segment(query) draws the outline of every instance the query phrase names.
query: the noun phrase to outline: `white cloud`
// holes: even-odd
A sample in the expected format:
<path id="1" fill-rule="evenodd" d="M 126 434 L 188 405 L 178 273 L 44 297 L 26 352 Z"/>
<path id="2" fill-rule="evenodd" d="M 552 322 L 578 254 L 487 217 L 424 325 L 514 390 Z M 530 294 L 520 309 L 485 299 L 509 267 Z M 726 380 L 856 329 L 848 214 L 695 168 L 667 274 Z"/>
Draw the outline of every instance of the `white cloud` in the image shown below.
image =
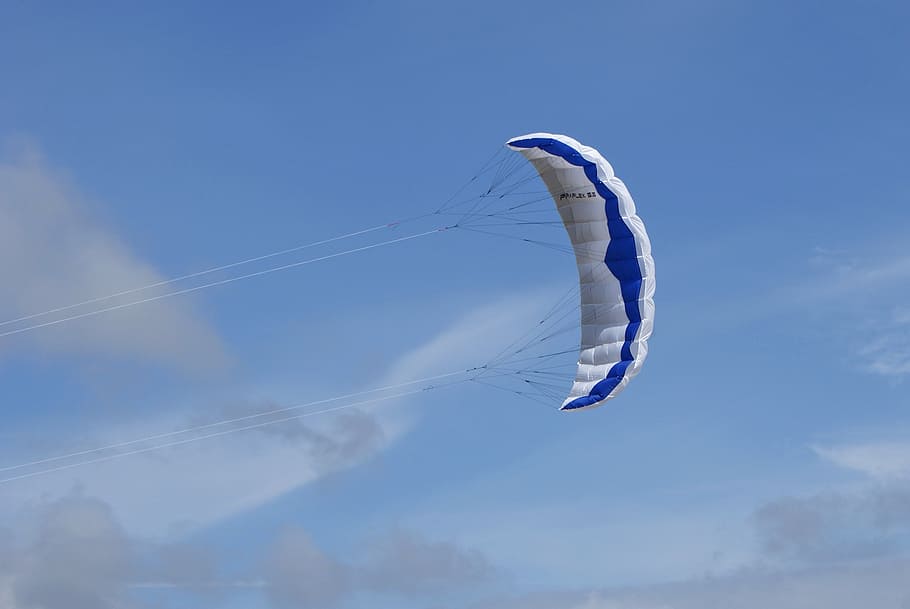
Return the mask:
<path id="1" fill-rule="evenodd" d="M 883 366 L 875 370 L 873 353 L 861 353 L 870 343 L 887 336 L 892 326 L 898 324 L 902 317 L 897 313 L 893 319 L 882 313 L 894 307 L 901 307 L 910 297 L 907 280 L 910 276 L 910 260 L 901 241 L 896 248 L 900 253 L 895 255 L 856 257 L 845 251 L 833 251 L 818 247 L 806 261 L 803 272 L 796 272 L 794 281 L 782 282 L 777 276 L 774 283 L 756 284 L 759 288 L 718 296 L 726 299 L 723 306 L 709 306 L 696 295 L 687 303 L 692 308 L 685 312 L 686 323 L 679 329 L 685 332 L 702 333 L 708 329 L 733 326 L 785 316 L 789 319 L 796 312 L 807 314 L 813 319 L 834 319 L 838 326 L 863 327 L 862 344 L 856 345 L 854 333 L 845 335 L 843 331 L 830 332 L 843 345 L 844 339 L 855 358 L 871 364 L 865 367 L 871 372 L 907 374 L 901 364 L 907 359 L 894 362 L 885 360 Z M 896 346 L 885 340 L 886 354 Z M 910 349 L 910 338 L 900 343 Z M 852 358 L 851 365 L 858 361 Z"/>
<path id="2" fill-rule="evenodd" d="M 900 288 L 897 281 L 910 276 L 910 256 L 901 256 L 883 259 L 847 259 L 842 255 L 834 256 L 829 254 L 825 259 L 824 264 L 819 264 L 819 257 L 813 257 L 810 261 L 811 266 L 822 267 L 817 276 L 790 288 L 785 294 L 794 300 L 800 302 L 833 301 L 851 294 L 868 294 L 881 295 L 882 291 L 870 292 L 872 288 L 883 285 L 887 293 L 888 283 Z"/>
<path id="3" fill-rule="evenodd" d="M 904 307 L 898 307 L 891 314 L 878 321 L 870 332 L 872 338 L 864 343 L 858 350 L 864 369 L 869 372 L 897 380 L 910 375 L 910 308 Z"/>
<path id="4" fill-rule="evenodd" d="M 550 304 L 559 296 L 558 291 L 550 290 L 535 290 L 512 294 L 468 313 L 434 338 L 401 358 L 392 366 L 388 378 L 389 382 L 399 382 L 432 374 L 475 367 L 481 365 L 530 329 L 534 328 Z"/>
<path id="5" fill-rule="evenodd" d="M 154 537 L 165 537 L 216 524 L 235 515 L 255 508 L 332 472 L 356 465 L 380 451 L 404 430 L 362 414 L 348 411 L 306 424 L 284 423 L 285 436 L 276 435 L 268 427 L 200 441 L 10 482 L 0 488 L 5 500 L 0 513 L 21 508 L 38 496 L 57 496 L 76 485 L 90 495 L 102 498 L 121 515 L 123 524 L 131 534 Z M 110 428 L 95 444 L 102 447 L 128 438 L 145 436 L 134 429 L 129 433 Z M 144 427 L 145 432 L 184 427 L 158 421 Z M 130 446 L 133 450 L 156 444 L 152 442 Z"/>
<path id="6" fill-rule="evenodd" d="M 910 376 L 910 309 L 903 304 L 910 298 L 906 280 L 910 277 L 910 256 L 905 256 L 902 246 L 898 255 L 874 258 L 849 258 L 844 252 L 823 252 L 812 258 L 809 264 L 815 268 L 815 272 L 799 284 L 777 291 L 774 298 L 781 306 L 794 305 L 803 307 L 815 317 L 822 316 L 831 326 L 853 328 L 850 332 L 835 331 L 830 334 L 842 343 L 845 339 L 850 358 L 847 365 L 865 372 L 898 381 Z"/>
<path id="7" fill-rule="evenodd" d="M 235 515 L 252 510 L 335 471 L 356 466 L 384 450 L 407 431 L 420 411 L 393 407 L 407 401 L 403 398 L 375 404 L 368 415 L 365 407 L 233 434 L 19 480 L 1 486 L 0 519 L 37 496 L 59 496 L 76 485 L 109 503 L 121 516 L 124 525 L 131 534 L 158 537 L 216 524 Z M 535 304 L 548 301 L 537 293 L 530 295 L 515 295 L 472 311 L 433 338 L 393 362 L 381 386 L 477 364 L 529 326 L 541 311 Z M 163 418 L 99 430 L 90 446 L 104 446 L 186 427 L 186 414 L 170 414 Z M 283 406 L 257 402 L 221 410 L 221 415 L 191 416 L 192 423 L 203 423 Z M 0 479 L 35 470 L 25 469 L 0 473 Z M 340 402 L 321 405 L 319 409 L 345 405 Z M 141 449 L 150 443 L 138 443 L 127 450 Z M 64 461 L 47 464 L 51 467 L 71 463 Z M 278 416 L 300 414 L 307 409 Z M 182 440 L 186 435 L 163 440 Z M 86 457 L 104 457 L 108 452 Z"/>
<path id="8" fill-rule="evenodd" d="M 821 458 L 840 467 L 861 473 L 878 480 L 905 479 L 910 478 L 910 443 L 892 442 L 877 442 L 872 443 L 832 446 L 813 446 L 812 450 Z"/>
<path id="9" fill-rule="evenodd" d="M 165 278 L 150 264 L 142 260 L 111 230 L 89 216 L 88 205 L 62 175 L 49 167 L 32 146 L 0 161 L 0 321 L 6 321 L 160 281 Z M 186 298 L 132 307 L 0 338 L 0 353 L 12 358 L 26 348 L 39 349 L 41 354 L 75 355 L 126 356 L 196 371 L 221 367 L 227 362 L 223 343 Z M 90 311 L 100 305 L 91 305 L 0 327 L 1 333 Z M 101 303 L 107 306 L 127 301 L 117 299 Z"/>

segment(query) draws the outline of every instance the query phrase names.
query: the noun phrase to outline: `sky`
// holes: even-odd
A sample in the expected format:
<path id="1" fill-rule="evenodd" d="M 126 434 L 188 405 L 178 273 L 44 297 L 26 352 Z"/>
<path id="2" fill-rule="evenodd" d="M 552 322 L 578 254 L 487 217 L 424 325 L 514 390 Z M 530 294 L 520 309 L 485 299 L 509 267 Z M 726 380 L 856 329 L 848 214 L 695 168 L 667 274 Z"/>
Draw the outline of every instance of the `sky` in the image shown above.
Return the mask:
<path id="1" fill-rule="evenodd" d="M 11 334 L 14 330 L 99 309 L 96 304 L 0 325 L 0 606 L 4 609 L 310 609 L 473 609 L 906 608 L 910 603 L 910 286 L 908 143 L 910 139 L 909 10 L 902 2 L 541 2 L 287 2 L 29 3 L 0 2 L 0 315 L 3 322 L 373 227 L 374 231 L 175 284 L 188 287 L 322 257 L 299 266 Z M 651 238 L 656 268 L 655 328 L 646 365 L 624 393 L 600 409 L 555 413 L 524 397 L 466 381 L 364 405 L 347 398 L 341 410 L 153 450 L 179 430 L 480 366 L 537 320 L 578 279 L 571 256 L 520 241 L 453 229 L 433 217 L 387 225 L 437 210 L 514 136 L 541 131 L 566 134 L 600 150 L 631 190 Z M 95 453 L 93 449 L 153 436 L 162 438 Z"/>

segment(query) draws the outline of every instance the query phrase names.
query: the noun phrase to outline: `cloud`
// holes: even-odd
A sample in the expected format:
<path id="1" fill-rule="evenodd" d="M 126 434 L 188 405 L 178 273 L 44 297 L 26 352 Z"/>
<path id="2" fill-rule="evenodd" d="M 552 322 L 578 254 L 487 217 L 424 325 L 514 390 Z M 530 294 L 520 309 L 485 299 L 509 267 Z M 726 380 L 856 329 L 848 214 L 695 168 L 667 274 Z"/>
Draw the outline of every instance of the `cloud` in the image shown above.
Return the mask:
<path id="1" fill-rule="evenodd" d="M 222 409 L 220 416 L 213 417 L 211 413 L 193 418 L 189 426 L 205 425 L 213 420 L 240 420 L 233 427 L 257 425 L 250 433 L 258 434 L 297 448 L 306 454 L 306 458 L 316 471 L 325 474 L 350 466 L 380 449 L 386 440 L 386 429 L 378 416 L 359 409 L 345 410 L 325 417 L 324 421 L 288 418 L 307 413 L 308 409 L 287 410 L 275 402 L 265 401 L 252 402 L 245 401 L 233 403 Z M 327 403 L 326 408 L 345 406 L 345 401 Z M 231 429 L 230 425 L 219 429 Z"/>
<path id="2" fill-rule="evenodd" d="M 50 168 L 33 147 L 26 146 L 0 162 L 0 322 L 161 281 L 165 278 L 153 266 L 136 255 L 114 232 L 90 216 L 89 205 L 60 173 Z M 223 343 L 187 299 L 163 301 L 119 310 L 1 338 L 0 353 L 10 357 L 27 346 L 46 354 L 115 357 L 128 357 L 193 371 L 215 370 L 228 362 Z M 101 305 L 91 305 L 0 327 L 1 333 L 91 310 Z M 108 306 L 129 301 L 128 297 L 103 302 Z M 142 292 L 140 298 L 156 292 Z M 14 343 L 17 351 L 7 348 Z"/>
<path id="3" fill-rule="evenodd" d="M 5 583 L 0 591 L 0 599 L 6 599 L 5 609 L 119 609 L 134 606 L 127 597 L 125 585 L 136 573 L 135 557 L 131 543 L 115 519 L 108 505 L 75 492 L 57 501 L 42 506 L 34 517 L 34 533 L 26 543 L 15 545 L 10 536 L 5 541 L 7 553 L 15 556 L 15 560 L 0 564 L 0 580 Z"/>
<path id="4" fill-rule="evenodd" d="M 129 609 L 146 607 L 134 590 L 150 587 L 167 589 L 173 588 L 208 597 L 218 588 L 220 567 L 217 555 L 208 547 L 186 543 L 160 545 L 139 540 L 127 534 L 110 505 L 75 489 L 57 500 L 37 502 L 18 519 L 16 534 L 6 531 L 0 534 L 0 606 L 4 609 Z"/>
<path id="5" fill-rule="evenodd" d="M 907 548 L 906 538 L 910 535 L 910 484 L 878 484 L 850 491 L 831 491 L 800 497 L 787 497 L 770 502 L 755 511 L 753 519 L 760 544 L 768 557 L 798 564 L 815 565 L 869 557 L 890 557 L 904 553 Z"/>
<path id="6" fill-rule="evenodd" d="M 460 586 L 471 586 L 492 577 L 493 569 L 480 553 L 463 549 L 451 542 L 431 541 L 411 532 L 397 531 L 374 540 L 365 550 L 366 560 L 358 563 L 333 558 L 320 549 L 305 530 L 295 526 L 284 531 L 275 542 L 263 567 L 262 578 L 269 598 L 276 607 L 302 609 L 332 607 L 358 594 L 371 593 L 391 594 L 408 597 L 428 596 Z"/>
<path id="7" fill-rule="evenodd" d="M 847 490 L 833 490 L 800 497 L 787 497 L 768 503 L 757 510 L 754 520 L 765 550 L 772 554 L 812 562 L 839 560 L 851 556 L 883 556 L 903 552 L 907 547 L 907 539 L 910 535 L 910 443 L 883 441 L 832 446 L 813 446 L 812 450 L 822 459 L 843 469 L 862 474 L 870 481 Z"/>
<path id="8" fill-rule="evenodd" d="M 302 529 L 295 527 L 285 531 L 273 547 L 265 564 L 264 570 L 268 596 L 275 606 L 302 609 L 331 606 L 337 603 L 347 592 L 350 576 L 350 568 L 334 560 L 321 551 L 313 542 L 308 534 Z"/>
<path id="9" fill-rule="evenodd" d="M 891 324 L 884 312 L 907 301 L 906 279 L 910 278 L 910 260 L 901 241 L 897 245 L 897 254 L 886 256 L 856 256 L 846 251 L 816 247 L 805 263 L 804 270 L 795 281 L 781 283 L 780 278 L 775 276 L 775 283 L 764 285 L 759 289 L 723 297 L 728 298 L 722 307 L 705 307 L 705 303 L 698 300 L 691 301 L 692 309 L 687 312 L 686 331 L 703 332 L 706 326 L 716 328 L 732 326 L 784 316 L 790 317 L 795 312 L 809 314 L 812 318 L 836 316 L 839 324 L 868 325 L 864 330 L 864 341 L 861 345 L 849 344 L 854 354 L 862 360 L 864 356 L 860 351 L 872 341 L 886 334 Z M 843 333 L 835 333 L 838 339 L 843 339 Z"/>
<path id="10" fill-rule="evenodd" d="M 369 587 L 378 590 L 396 592 L 411 596 L 426 592 L 464 584 L 471 584 L 494 578 L 494 570 L 482 553 L 463 549 L 451 542 L 429 541 L 413 533 L 405 531 L 397 531 L 377 540 L 369 551 L 370 557 L 368 564 L 362 568 L 364 580 Z"/>
<path id="11" fill-rule="evenodd" d="M 839 467 L 863 474 L 872 481 L 846 490 L 832 490 L 808 495 L 782 498 L 761 506 L 752 517 L 759 541 L 768 556 L 808 564 L 823 563 L 868 556 L 890 556 L 903 553 L 907 548 L 907 539 L 910 535 L 910 444 L 894 442 L 877 442 L 812 448 L 819 457 Z"/>
<path id="12" fill-rule="evenodd" d="M 471 606 L 471 609 L 552 609 L 556 607 L 571 609 L 800 609 L 820 607 L 827 609 L 855 609 L 859 607 L 874 607 L 878 609 L 906 609 L 910 604 L 910 592 L 906 585 L 906 574 L 910 566 L 910 561 L 901 559 L 884 561 L 865 561 L 816 569 L 785 571 L 753 569 L 719 577 L 702 578 L 681 582 L 616 589 L 547 591 L 514 598 L 498 599 Z"/>
<path id="13" fill-rule="evenodd" d="M 899 254 L 881 258 L 852 258 L 843 252 L 817 252 L 810 262 L 813 272 L 799 284 L 775 291 L 774 299 L 782 306 L 793 305 L 802 307 L 814 317 L 820 316 L 831 324 L 853 328 L 846 338 L 850 358 L 847 364 L 852 368 L 896 381 L 910 376 L 910 309 L 904 304 L 910 296 L 906 279 L 910 278 L 910 256 L 905 255 L 902 246 Z M 845 334 L 836 332 L 831 334 L 843 342 Z"/>
<path id="14" fill-rule="evenodd" d="M 148 563 L 147 572 L 144 576 L 148 582 L 155 582 L 162 587 L 174 587 L 192 591 L 197 594 L 208 594 L 213 590 L 212 583 L 219 581 L 219 558 L 212 548 L 186 542 L 179 542 L 162 545 L 155 550 L 153 558 Z M 149 587 L 147 582 L 143 587 Z M 139 587 L 133 583 L 133 587 Z"/>
<path id="15" fill-rule="evenodd" d="M 400 382 L 431 374 L 475 367 L 481 365 L 496 355 L 499 350 L 537 326 L 540 317 L 559 295 L 557 290 L 535 290 L 507 296 L 469 312 L 433 338 L 397 360 L 386 377 L 389 383 Z"/>
<path id="16" fill-rule="evenodd" d="M 437 592 L 460 586 L 470 586 L 490 576 L 492 570 L 482 556 L 447 542 L 428 540 L 410 532 L 396 531 L 368 542 L 364 548 L 366 559 L 360 562 L 338 559 L 321 549 L 306 530 L 296 525 L 282 530 L 268 547 L 262 560 L 240 566 L 243 577 L 225 578 L 227 560 L 211 547 L 198 543 L 156 544 L 128 535 L 110 505 L 77 489 L 56 500 L 38 503 L 18 521 L 15 536 L 9 531 L 0 532 L 0 604 L 3 609 L 138 609 L 145 606 L 138 591 L 153 589 L 192 595 L 201 602 L 212 603 L 212 595 L 229 588 L 244 588 L 261 591 L 272 607 L 302 609 L 332 607 L 361 594 L 432 597 Z"/>
<path id="17" fill-rule="evenodd" d="M 758 507 L 749 521 L 759 546 L 759 553 L 741 566 L 707 577 L 696 577 L 675 582 L 590 590 L 556 590 L 480 604 L 472 609 L 543 609 L 557 606 L 575 609 L 695 609 L 736 607 L 742 609 L 825 607 L 831 609 L 874 607 L 885 609 L 907 609 L 910 605 L 910 591 L 904 583 L 910 560 L 910 481 L 906 480 L 901 462 L 908 447 L 898 443 L 873 443 L 813 448 L 820 457 L 839 466 L 868 475 L 868 482 L 854 487 L 776 499 Z"/>
<path id="18" fill-rule="evenodd" d="M 812 450 L 821 458 L 842 468 L 859 472 L 877 480 L 910 479 L 910 443 L 896 442 L 875 442 L 871 443 L 834 446 L 813 446 Z"/>
<path id="19" fill-rule="evenodd" d="M 124 525 L 131 533 L 158 538 L 213 525 L 263 505 L 319 478 L 363 463 L 396 441 L 410 428 L 419 411 L 394 407 L 407 399 L 378 402 L 372 411 L 363 407 L 274 425 L 61 471 L 3 485 L 5 500 L 0 506 L 0 523 L 7 511 L 40 495 L 59 496 L 60 491 L 79 484 L 87 493 L 104 499 L 122 516 Z M 401 382 L 451 369 L 454 365 L 473 366 L 525 330 L 552 295 L 534 293 L 530 295 L 514 295 L 470 312 L 415 349 L 394 361 L 379 385 Z M 98 429 L 94 439 L 68 449 L 75 450 L 108 445 L 200 424 L 259 413 L 286 405 L 267 400 L 236 399 L 216 407 L 199 407 L 191 414 L 170 412 L 155 419 Z M 304 409 L 237 423 L 238 426 L 283 418 L 308 411 Z M 143 449 L 157 442 L 133 444 L 128 449 Z M 321 405 L 318 409 L 346 405 L 342 402 Z M 226 426 L 205 430 L 214 433 L 230 428 Z M 164 443 L 189 437 L 181 436 L 163 439 Z M 0 477 L 32 471 L 3 472 Z M 112 453 L 88 455 L 103 458 Z M 68 465 L 68 460 L 48 465 Z"/>
<path id="20" fill-rule="evenodd" d="M 877 323 L 868 340 L 858 348 L 863 369 L 871 373 L 897 380 L 910 376 L 910 308 L 900 307 Z"/>
<path id="21" fill-rule="evenodd" d="M 833 252 L 816 248 L 816 254 L 809 259 L 810 266 L 817 270 L 817 274 L 807 281 L 803 281 L 797 286 L 791 286 L 788 292 L 795 302 L 808 303 L 824 301 L 838 301 L 842 297 L 849 295 L 865 296 L 880 296 L 884 293 L 890 293 L 903 289 L 900 280 L 910 277 L 910 256 L 894 256 L 883 259 L 849 257 L 846 252 Z M 876 292 L 869 292 L 874 287 L 882 288 Z"/>
<path id="22" fill-rule="evenodd" d="M 493 599 L 474 605 L 470 609 L 550 609 L 555 606 L 575 609 L 703 609 L 735 607 L 739 609 L 801 609 L 805 607 L 907 609 L 910 605 L 910 592 L 905 583 L 910 561 L 910 484 L 903 474 L 903 467 L 888 464 L 888 460 L 901 461 L 906 448 L 900 443 L 868 444 L 816 447 L 816 454 L 833 463 L 869 476 L 865 483 L 849 488 L 782 498 L 764 504 L 754 511 L 749 523 L 760 551 L 738 566 L 703 576 L 668 582 L 619 587 L 544 590 L 517 597 Z M 655 561 L 673 547 L 651 548 Z"/>
<path id="23" fill-rule="evenodd" d="M 76 485 L 110 503 L 124 519 L 124 524 L 131 533 L 156 538 L 165 538 L 215 524 L 269 502 L 294 489 L 337 471 L 355 466 L 384 448 L 402 433 L 401 429 L 365 412 L 349 410 L 344 412 L 300 421 L 293 421 L 129 456 L 7 483 L 2 488 L 5 500 L 0 507 L 0 518 L 37 496 L 54 496 Z M 103 446 L 165 430 L 186 428 L 186 421 L 179 417 L 137 427 L 109 429 L 92 444 Z M 170 441 L 190 439 L 193 433 L 130 446 L 130 450 L 140 450 Z M 204 430 L 202 434 L 229 430 L 231 425 Z M 90 455 L 95 458 L 115 455 L 117 451 Z M 48 465 L 68 465 L 69 460 Z M 256 419 L 238 425 L 261 422 Z"/>

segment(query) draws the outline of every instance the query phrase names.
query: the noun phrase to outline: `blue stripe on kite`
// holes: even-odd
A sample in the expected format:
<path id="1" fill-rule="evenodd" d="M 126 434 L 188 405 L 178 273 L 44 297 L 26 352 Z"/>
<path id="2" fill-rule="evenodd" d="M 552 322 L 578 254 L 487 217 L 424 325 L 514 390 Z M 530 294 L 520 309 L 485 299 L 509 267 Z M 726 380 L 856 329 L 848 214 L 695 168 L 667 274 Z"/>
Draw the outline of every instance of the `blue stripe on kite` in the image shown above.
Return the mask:
<path id="1" fill-rule="evenodd" d="M 587 396 L 580 397 L 563 406 L 563 410 L 577 409 L 595 404 L 607 398 L 622 380 L 627 369 L 634 359 L 630 349 L 641 324 L 641 314 L 638 303 L 643 279 L 637 257 L 637 250 L 634 235 L 620 215 L 618 196 L 598 178 L 596 165 L 582 156 L 579 151 L 564 143 L 551 138 L 529 138 L 508 142 L 510 146 L 521 148 L 539 148 L 548 153 L 562 158 L 571 164 L 583 168 L 585 174 L 605 202 L 605 212 L 610 239 L 605 256 L 605 264 L 620 283 L 626 314 L 630 322 L 626 327 L 620 362 L 612 366 L 605 379 L 597 383 Z"/>

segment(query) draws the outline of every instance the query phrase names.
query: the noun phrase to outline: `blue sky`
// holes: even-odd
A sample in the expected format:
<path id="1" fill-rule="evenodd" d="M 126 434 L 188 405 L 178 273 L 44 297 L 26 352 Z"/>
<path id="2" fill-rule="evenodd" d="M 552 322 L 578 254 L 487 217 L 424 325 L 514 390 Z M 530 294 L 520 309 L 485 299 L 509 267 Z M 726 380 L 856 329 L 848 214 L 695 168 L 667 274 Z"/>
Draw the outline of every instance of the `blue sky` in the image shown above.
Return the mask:
<path id="1" fill-rule="evenodd" d="M 566 7 L 526 0 L 494 2 L 182 3 L 7 3 L 0 7 L 0 314 L 9 319 L 435 210 L 512 136 L 537 131 L 563 132 L 601 150 L 630 188 L 652 240 L 657 273 L 656 322 L 648 363 L 623 396 L 596 411 L 557 415 L 517 396 L 466 383 L 387 403 L 0 484 L 0 604 L 15 609 L 102 607 L 322 607 L 651 609 L 717 606 L 768 607 L 902 607 L 899 578 L 910 563 L 910 416 L 906 410 L 910 355 L 907 143 L 910 139 L 907 8 L 900 2 L 589 2 Z M 478 365 L 531 325 L 576 278 L 572 258 L 532 245 L 454 230 L 0 339 L 3 424 L 0 435 L 0 468 L 268 408 L 281 407 Z M 278 259 L 288 263 L 432 229 L 435 218 Z"/>

